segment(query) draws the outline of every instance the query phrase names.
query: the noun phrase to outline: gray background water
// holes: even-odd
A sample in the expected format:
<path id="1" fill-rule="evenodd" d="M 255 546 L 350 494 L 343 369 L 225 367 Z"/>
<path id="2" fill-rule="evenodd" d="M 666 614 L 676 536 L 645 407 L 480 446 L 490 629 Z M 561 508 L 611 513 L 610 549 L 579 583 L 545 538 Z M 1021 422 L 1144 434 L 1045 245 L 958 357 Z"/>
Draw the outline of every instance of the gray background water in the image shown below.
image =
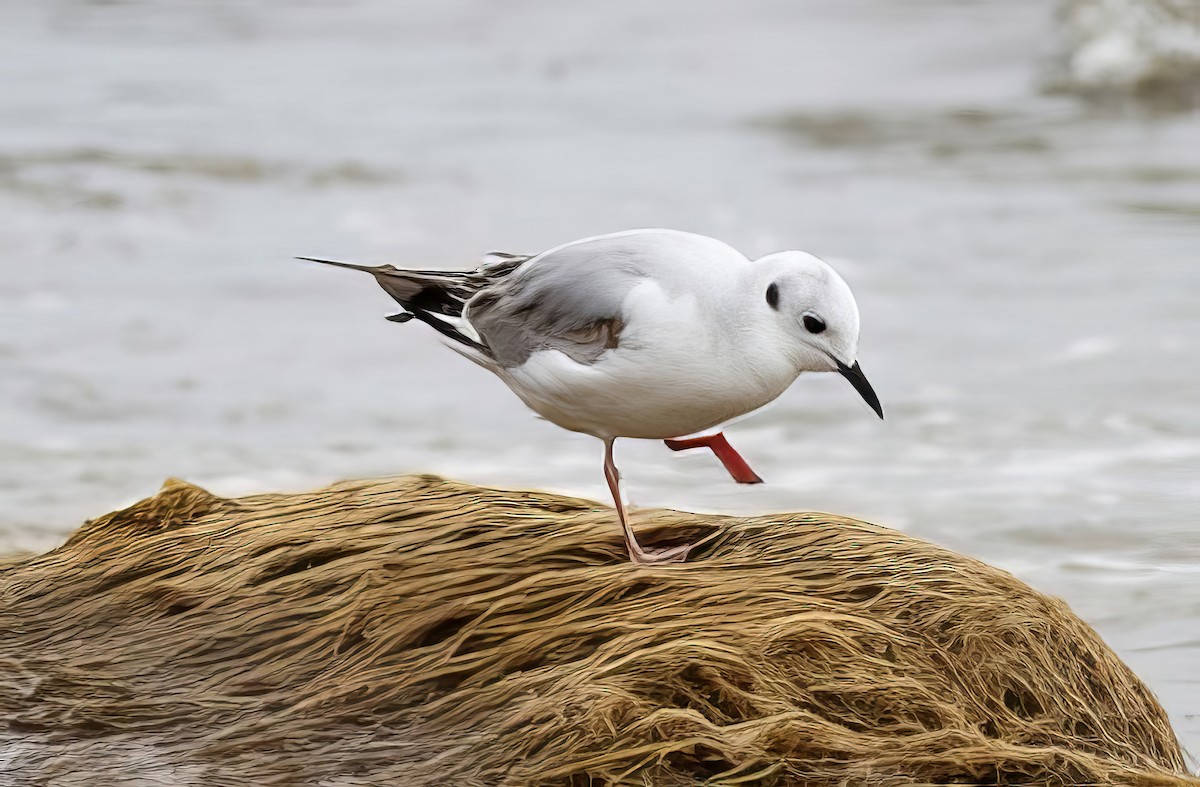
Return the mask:
<path id="1" fill-rule="evenodd" d="M 428 470 L 483 484 L 542 487 L 604 499 L 598 443 L 535 420 L 498 382 L 441 347 L 427 329 L 382 321 L 391 304 L 368 278 L 289 261 L 296 253 L 447 267 L 469 265 L 485 250 L 534 251 L 581 236 L 637 226 L 670 226 L 718 235 L 752 254 L 797 246 L 833 260 L 856 291 L 864 319 L 861 358 L 890 415 L 880 424 L 838 376 L 803 377 L 773 409 L 729 429 L 731 439 L 770 483 L 751 489 L 730 484 L 710 455 L 672 455 L 658 444 L 629 441 L 618 449 L 634 503 L 731 512 L 818 509 L 867 518 L 985 559 L 1070 602 L 1159 694 L 1188 746 L 1200 750 L 1200 540 L 1195 521 L 1200 453 L 1196 358 L 1200 339 L 1200 116 L 1133 106 L 1099 107 L 1037 90 L 1059 32 L 1045 2 L 766 2 L 384 2 L 98 2 L 31 0 L 0 5 L 0 551 L 48 549 L 83 520 L 152 493 L 165 476 L 178 475 L 223 494 L 313 487 L 336 479 Z"/>

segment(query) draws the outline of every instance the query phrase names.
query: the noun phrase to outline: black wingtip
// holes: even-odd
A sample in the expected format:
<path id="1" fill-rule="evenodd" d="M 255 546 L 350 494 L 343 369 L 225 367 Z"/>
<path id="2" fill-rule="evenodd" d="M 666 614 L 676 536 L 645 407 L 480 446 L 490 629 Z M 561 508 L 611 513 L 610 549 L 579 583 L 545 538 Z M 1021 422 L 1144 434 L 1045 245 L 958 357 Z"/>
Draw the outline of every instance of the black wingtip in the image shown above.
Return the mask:
<path id="1" fill-rule="evenodd" d="M 373 273 L 376 270 L 370 266 L 366 266 L 352 263 L 331 260 L 304 256 L 298 256 L 294 259 L 302 261 L 309 261 L 334 266 Z"/>

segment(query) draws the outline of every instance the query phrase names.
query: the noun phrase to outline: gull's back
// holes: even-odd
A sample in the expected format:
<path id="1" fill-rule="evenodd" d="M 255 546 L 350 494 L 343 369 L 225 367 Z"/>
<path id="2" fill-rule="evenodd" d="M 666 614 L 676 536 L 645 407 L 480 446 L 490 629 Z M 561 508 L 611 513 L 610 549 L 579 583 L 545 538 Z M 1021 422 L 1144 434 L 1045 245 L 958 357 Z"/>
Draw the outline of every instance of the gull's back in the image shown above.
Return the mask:
<path id="1" fill-rule="evenodd" d="M 666 229 L 643 229 L 592 237 L 553 248 L 526 261 L 517 271 L 483 290 L 468 303 L 463 316 L 486 343 L 495 362 L 505 369 L 521 365 L 536 351 L 557 349 L 580 363 L 592 363 L 607 349 L 616 347 L 619 336 L 634 315 L 628 314 L 627 303 L 631 291 L 640 284 L 650 283 L 670 299 L 690 294 L 702 299 L 727 287 L 750 261 L 727 244 L 706 236 Z"/>

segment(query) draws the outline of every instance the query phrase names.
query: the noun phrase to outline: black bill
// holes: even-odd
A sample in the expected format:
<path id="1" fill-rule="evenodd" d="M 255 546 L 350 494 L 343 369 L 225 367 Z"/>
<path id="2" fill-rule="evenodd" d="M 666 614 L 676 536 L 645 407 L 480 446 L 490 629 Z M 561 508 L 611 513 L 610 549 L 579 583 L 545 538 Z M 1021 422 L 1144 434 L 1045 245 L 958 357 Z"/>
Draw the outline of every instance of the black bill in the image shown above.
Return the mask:
<path id="1" fill-rule="evenodd" d="M 876 394 L 861 369 L 857 361 L 850 367 L 835 359 L 839 371 L 851 384 L 880 418 L 884 418 L 883 410 Z"/>

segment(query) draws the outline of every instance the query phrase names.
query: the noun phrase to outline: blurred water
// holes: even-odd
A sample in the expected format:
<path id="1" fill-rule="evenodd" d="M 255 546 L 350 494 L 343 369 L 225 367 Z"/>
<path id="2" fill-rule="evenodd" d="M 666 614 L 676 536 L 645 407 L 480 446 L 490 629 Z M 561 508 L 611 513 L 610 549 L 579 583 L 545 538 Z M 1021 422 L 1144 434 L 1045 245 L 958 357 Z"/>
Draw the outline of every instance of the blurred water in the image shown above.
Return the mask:
<path id="1" fill-rule="evenodd" d="M 769 484 L 739 489 L 709 456 L 672 454 L 659 444 L 625 441 L 618 454 L 635 503 L 718 511 L 831 510 L 887 524 L 997 564 L 1073 604 L 1159 694 L 1189 747 L 1200 750 L 1200 540 L 1195 524 L 1200 448 L 1196 358 L 1200 336 L 1200 116 L 1095 106 L 1036 92 L 1057 34 L 1049 10 L 1037 0 L 664 3 L 438 2 L 96 2 L 29 2 L 0 4 L 0 267 L 0 551 L 48 549 L 86 518 L 152 493 L 164 477 L 177 474 L 221 494 L 308 487 L 343 478 L 429 470 L 477 483 L 541 487 L 605 499 L 598 443 L 535 420 L 500 383 L 439 346 L 429 330 L 382 321 L 392 304 L 367 278 L 290 261 L 296 253 L 447 267 L 469 265 L 485 250 L 535 251 L 581 236 L 637 226 L 671 226 L 721 236 L 752 255 L 795 246 L 831 259 L 855 288 L 864 319 L 861 359 L 889 414 L 881 425 L 838 376 L 805 377 L 774 407 L 728 432 Z"/>

